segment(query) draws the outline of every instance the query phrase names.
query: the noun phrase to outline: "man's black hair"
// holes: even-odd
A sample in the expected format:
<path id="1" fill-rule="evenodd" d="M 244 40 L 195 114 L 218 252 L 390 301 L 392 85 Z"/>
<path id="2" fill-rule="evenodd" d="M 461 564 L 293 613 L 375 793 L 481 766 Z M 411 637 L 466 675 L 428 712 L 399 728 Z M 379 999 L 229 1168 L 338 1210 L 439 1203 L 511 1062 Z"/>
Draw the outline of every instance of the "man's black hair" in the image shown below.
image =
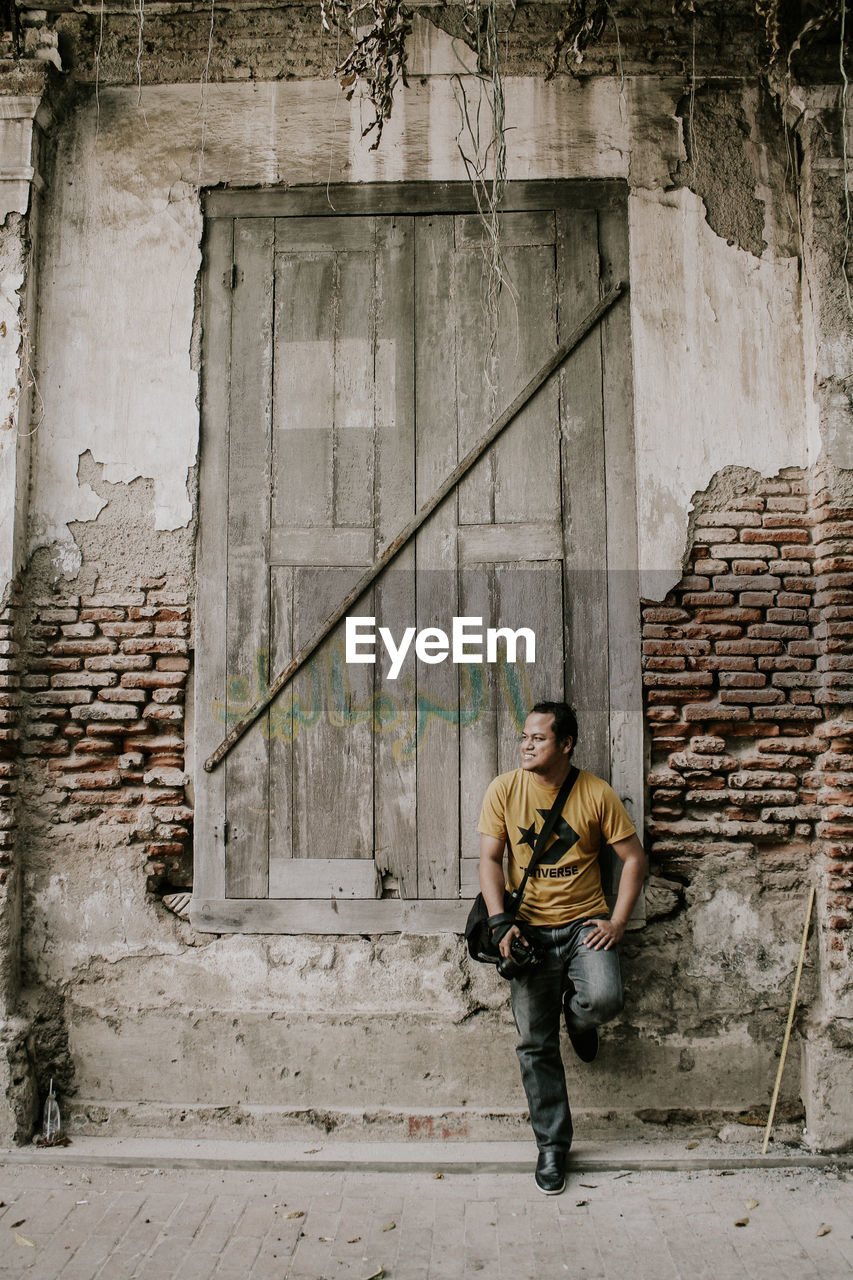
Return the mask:
<path id="1" fill-rule="evenodd" d="M 568 754 L 571 756 L 578 739 L 578 726 L 576 714 L 572 707 L 564 702 L 543 701 L 536 704 L 531 708 L 531 713 L 551 714 L 553 718 L 553 729 L 555 737 L 558 743 L 564 743 L 568 737 L 572 739 L 572 751 Z"/>

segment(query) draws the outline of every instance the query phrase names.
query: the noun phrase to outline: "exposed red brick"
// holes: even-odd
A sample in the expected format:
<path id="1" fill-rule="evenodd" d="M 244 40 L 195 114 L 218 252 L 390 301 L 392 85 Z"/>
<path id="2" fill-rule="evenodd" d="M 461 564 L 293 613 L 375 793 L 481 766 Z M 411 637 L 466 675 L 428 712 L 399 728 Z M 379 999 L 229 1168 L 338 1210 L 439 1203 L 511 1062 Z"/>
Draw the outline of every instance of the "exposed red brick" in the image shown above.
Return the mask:
<path id="1" fill-rule="evenodd" d="M 767 685 L 767 676 L 759 672 L 731 671 L 720 671 L 717 677 L 721 688 L 760 688 Z"/>
<path id="2" fill-rule="evenodd" d="M 130 637 L 144 637 L 154 634 L 154 624 L 150 622 L 130 621 L 103 623 L 101 629 L 103 635 L 114 638 Z"/>
<path id="3" fill-rule="evenodd" d="M 682 708 L 685 719 L 691 722 L 702 721 L 709 723 L 720 723 L 725 721 L 748 720 L 750 716 L 749 709 L 745 706 L 723 706 L 717 703 L 691 703 Z"/>
<path id="4" fill-rule="evenodd" d="M 185 674 L 181 672 L 173 672 L 161 670 L 156 670 L 143 673 L 128 673 L 121 676 L 121 687 L 131 689 L 152 689 L 170 687 L 183 687 L 185 683 Z"/>
<path id="5" fill-rule="evenodd" d="M 691 616 L 683 609 L 661 606 L 651 606 L 643 609 L 644 620 L 649 623 L 668 623 L 686 620 Z"/>
<path id="6" fill-rule="evenodd" d="M 80 669 L 82 664 L 78 658 L 63 658 L 52 656 L 30 657 L 27 664 L 30 671 L 37 672 L 71 671 Z"/>
<path id="7" fill-rule="evenodd" d="M 93 688 L 104 688 L 116 683 L 118 679 L 117 674 L 106 672 L 101 673 L 83 669 L 72 672 L 59 672 L 52 675 L 49 682 L 52 689 Z"/>
<path id="8" fill-rule="evenodd" d="M 187 615 L 187 607 L 172 608 L 153 606 L 144 607 L 134 607 L 129 610 L 129 616 L 133 619 L 141 619 L 153 621 L 179 621 Z"/>
<path id="9" fill-rule="evenodd" d="M 134 638 L 121 640 L 121 652 L 131 654 L 144 653 L 154 655 L 181 655 L 186 654 L 188 648 L 186 640 L 175 638 L 142 637 L 138 639 Z"/>
<path id="10" fill-rule="evenodd" d="M 808 638 L 810 633 L 808 626 L 798 625 L 791 623 L 785 624 L 768 622 L 752 624 L 747 629 L 747 636 L 762 639 L 795 640 L 803 640 Z"/>
<path id="11" fill-rule="evenodd" d="M 807 506 L 806 499 L 802 497 L 786 496 L 773 496 L 767 498 L 766 505 L 767 511 L 792 511 L 801 513 L 807 511 Z"/>
<path id="12" fill-rule="evenodd" d="M 152 656 L 145 654 L 131 655 L 127 654 L 116 654 L 112 655 L 87 658 L 84 663 L 86 669 L 97 671 L 114 671 L 118 672 L 146 670 L 151 668 L 153 664 Z"/>
<path id="13" fill-rule="evenodd" d="M 70 639 L 60 641 L 51 648 L 54 656 L 77 656 L 86 657 L 104 655 L 114 653 L 118 647 L 115 642 L 106 638 L 100 639 L 78 640 Z"/>
<path id="14" fill-rule="evenodd" d="M 767 512 L 764 517 L 762 524 L 762 532 L 766 532 L 772 529 L 778 530 L 784 534 L 784 541 L 795 541 L 789 534 L 793 531 L 800 530 L 810 530 L 815 522 L 815 518 L 812 514 L 778 513 Z M 768 532 L 767 534 L 768 540 L 771 540 Z"/>
<path id="15" fill-rule="evenodd" d="M 114 607 L 112 608 L 100 608 L 82 609 L 80 612 L 80 621 L 103 622 L 112 622 L 124 620 L 127 616 L 127 609 Z"/>
<path id="16" fill-rule="evenodd" d="M 157 621 L 154 625 L 154 632 L 156 636 L 175 637 L 188 637 L 190 634 L 190 625 L 185 621 L 163 622 Z"/>

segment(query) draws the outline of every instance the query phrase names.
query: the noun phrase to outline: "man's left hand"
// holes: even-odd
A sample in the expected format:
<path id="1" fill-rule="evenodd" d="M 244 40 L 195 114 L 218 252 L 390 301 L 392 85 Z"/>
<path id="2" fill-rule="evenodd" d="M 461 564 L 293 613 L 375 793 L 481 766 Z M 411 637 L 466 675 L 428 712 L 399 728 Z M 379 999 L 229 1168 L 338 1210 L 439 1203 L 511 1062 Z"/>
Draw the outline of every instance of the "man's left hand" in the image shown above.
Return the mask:
<path id="1" fill-rule="evenodd" d="M 592 949 L 609 949 L 621 940 L 625 932 L 625 925 L 609 919 L 591 919 L 584 921 L 584 924 L 595 926 L 584 940 L 586 947 Z"/>

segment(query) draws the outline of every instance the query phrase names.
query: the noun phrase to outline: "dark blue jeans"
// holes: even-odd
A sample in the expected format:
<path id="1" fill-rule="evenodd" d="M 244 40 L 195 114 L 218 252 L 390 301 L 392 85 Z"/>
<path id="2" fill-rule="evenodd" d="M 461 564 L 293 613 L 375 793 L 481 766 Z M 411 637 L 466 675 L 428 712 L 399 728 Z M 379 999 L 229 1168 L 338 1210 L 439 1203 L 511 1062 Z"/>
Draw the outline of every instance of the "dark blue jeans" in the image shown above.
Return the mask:
<path id="1" fill-rule="evenodd" d="M 519 1039 L 516 1050 L 536 1141 L 540 1151 L 550 1148 L 567 1153 L 572 1144 L 573 1130 L 559 1040 L 563 991 L 574 989 L 569 1005 L 570 1028 L 579 1032 L 603 1024 L 615 1016 L 623 1006 L 623 990 L 619 957 L 615 949 L 590 950 L 582 942 L 592 928 L 579 921 L 555 928 L 528 928 L 530 937 L 542 946 L 545 958 L 510 982 L 512 1007 Z"/>

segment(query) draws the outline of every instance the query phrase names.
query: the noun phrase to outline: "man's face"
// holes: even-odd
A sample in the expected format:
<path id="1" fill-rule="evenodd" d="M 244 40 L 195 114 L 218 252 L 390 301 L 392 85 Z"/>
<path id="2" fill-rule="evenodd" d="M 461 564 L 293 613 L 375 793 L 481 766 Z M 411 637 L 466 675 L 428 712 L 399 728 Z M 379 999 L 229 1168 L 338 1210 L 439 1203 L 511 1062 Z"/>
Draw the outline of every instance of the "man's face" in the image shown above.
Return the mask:
<path id="1" fill-rule="evenodd" d="M 526 770 L 547 773 L 564 763 L 571 750 L 573 743 L 570 737 L 560 744 L 556 741 L 553 728 L 554 718 L 552 713 L 529 713 L 525 721 L 521 742 L 521 766 Z"/>

